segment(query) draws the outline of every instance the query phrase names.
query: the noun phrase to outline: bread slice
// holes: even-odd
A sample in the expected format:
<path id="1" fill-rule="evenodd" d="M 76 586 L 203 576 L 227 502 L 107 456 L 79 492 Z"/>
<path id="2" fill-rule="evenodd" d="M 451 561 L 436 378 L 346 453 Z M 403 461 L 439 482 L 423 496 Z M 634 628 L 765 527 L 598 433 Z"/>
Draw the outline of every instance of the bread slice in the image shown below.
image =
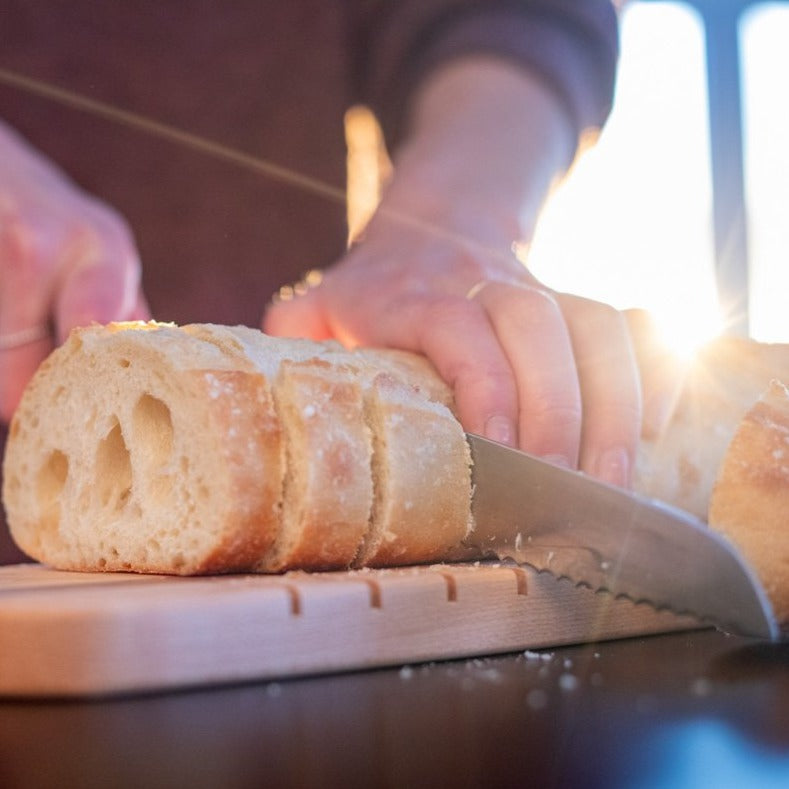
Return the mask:
<path id="1" fill-rule="evenodd" d="M 235 349 L 227 349 L 172 326 L 148 324 L 132 326 L 94 327 L 76 331 L 42 365 L 26 391 L 11 424 L 5 458 L 3 495 L 12 536 L 27 555 L 65 570 L 125 570 L 185 574 L 230 571 L 250 568 L 273 542 L 278 530 L 282 480 L 281 433 L 268 380 Z"/>
<path id="2" fill-rule="evenodd" d="M 254 329 L 203 324 L 180 327 L 151 323 L 79 329 L 39 368 L 13 420 L 4 461 L 4 501 L 13 538 L 29 556 L 62 569 L 129 571 L 184 574 L 345 567 L 360 561 L 382 564 L 431 561 L 465 536 L 470 524 L 470 460 L 462 429 L 450 410 L 451 393 L 426 360 L 398 351 L 346 350 L 337 343 L 271 338 Z M 402 521 L 391 501 L 404 494 Z M 371 433 L 380 426 L 385 436 L 380 442 Z"/>
<path id="3" fill-rule="evenodd" d="M 285 439 L 285 472 L 280 529 L 272 549 L 263 556 L 258 568 L 264 571 L 279 571 L 287 569 L 336 569 L 350 566 L 368 530 L 373 497 L 371 469 L 371 436 L 365 420 L 363 390 L 353 368 L 333 365 L 324 360 L 314 358 L 301 362 L 286 361 L 282 363 L 273 388 L 275 405 Z"/>
<path id="4" fill-rule="evenodd" d="M 770 599 L 779 622 L 789 622 L 789 391 L 781 382 L 773 381 L 763 395 L 748 411 L 738 427 L 725 455 L 712 492 L 709 508 L 709 525 L 731 539 L 758 574 Z"/>
<path id="5" fill-rule="evenodd" d="M 446 406 L 415 396 L 412 389 L 385 372 L 374 377 L 368 391 L 366 411 L 373 438 L 372 472 L 376 484 L 371 527 L 355 563 L 359 566 L 378 566 L 424 562 L 445 559 L 451 550 L 458 547 L 473 527 L 469 504 L 471 495 L 470 452 L 462 428 Z"/>

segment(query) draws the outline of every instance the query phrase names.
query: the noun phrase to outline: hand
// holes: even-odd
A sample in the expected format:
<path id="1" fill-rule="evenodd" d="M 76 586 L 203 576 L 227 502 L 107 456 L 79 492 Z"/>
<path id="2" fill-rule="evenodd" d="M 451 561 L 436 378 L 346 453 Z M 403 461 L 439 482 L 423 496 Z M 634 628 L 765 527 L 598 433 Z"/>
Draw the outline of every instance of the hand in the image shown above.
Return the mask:
<path id="1" fill-rule="evenodd" d="M 132 237 L 123 219 L 108 207 L 79 190 L 69 179 L 11 130 L 0 123 L 0 420 L 8 422 L 30 377 L 55 344 L 62 341 L 73 327 L 96 321 L 143 319 L 149 314 L 140 289 L 140 263 Z"/>
<path id="2" fill-rule="evenodd" d="M 495 254 L 403 227 L 378 215 L 362 242 L 325 274 L 321 284 L 293 300 L 272 305 L 263 324 L 268 333 L 324 339 L 333 336 L 346 344 L 397 347 L 425 354 L 453 388 L 459 417 L 465 429 L 546 457 L 564 466 L 577 467 L 614 484 L 629 485 L 640 426 L 639 381 L 624 319 L 614 308 L 578 297 L 553 293 L 536 281 L 512 255 Z"/>
<path id="3" fill-rule="evenodd" d="M 396 347 L 426 354 L 453 389 L 459 418 L 467 430 L 586 471 L 614 484 L 629 485 L 640 429 L 641 406 L 638 375 L 624 319 L 614 308 L 577 297 L 553 293 L 536 280 L 512 254 L 512 240 L 529 237 L 548 187 L 572 157 L 565 114 L 546 87 L 505 63 L 478 57 L 446 66 L 424 86 L 416 103 L 411 134 L 395 161 L 395 175 L 360 243 L 326 273 L 321 284 L 293 300 L 272 305 L 264 318 L 264 329 L 271 334 L 338 339 L 345 343 Z"/>

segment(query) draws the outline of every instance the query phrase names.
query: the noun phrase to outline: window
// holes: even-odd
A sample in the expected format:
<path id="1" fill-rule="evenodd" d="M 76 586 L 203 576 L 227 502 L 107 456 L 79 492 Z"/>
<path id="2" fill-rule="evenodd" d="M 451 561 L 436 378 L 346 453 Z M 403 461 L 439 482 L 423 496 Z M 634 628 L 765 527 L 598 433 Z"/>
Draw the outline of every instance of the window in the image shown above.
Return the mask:
<path id="1" fill-rule="evenodd" d="M 746 251 L 751 260 L 750 331 L 757 339 L 789 341 L 789 102 L 789 94 L 780 77 L 789 73 L 789 4 L 706 0 L 663 2 L 641 0 L 628 5 L 622 16 L 622 50 L 614 109 L 597 145 L 583 157 L 549 202 L 528 255 L 529 267 L 547 284 L 609 302 L 620 308 L 639 306 L 652 310 L 672 342 L 692 344 L 741 319 L 747 302 L 726 304 L 726 293 L 745 296 Z M 737 214 L 742 212 L 739 158 L 725 155 L 739 147 L 739 124 L 730 124 L 723 115 L 737 99 L 737 21 L 731 21 L 731 40 L 726 36 L 730 19 L 738 19 L 742 42 L 746 148 L 749 245 L 738 260 Z M 734 62 L 732 81 L 727 83 L 724 65 Z M 712 162 L 717 151 L 717 177 L 713 179 Z M 710 57 L 712 82 L 706 81 Z M 713 201 L 713 182 L 719 193 Z M 722 291 L 720 310 L 717 286 Z"/>
<path id="2" fill-rule="evenodd" d="M 744 96 L 745 158 L 745 178 L 751 281 L 751 323 L 753 335 L 767 341 L 789 341 L 789 90 L 786 85 L 789 69 L 789 4 L 785 3 L 756 4 L 744 15 L 740 26 Z"/>

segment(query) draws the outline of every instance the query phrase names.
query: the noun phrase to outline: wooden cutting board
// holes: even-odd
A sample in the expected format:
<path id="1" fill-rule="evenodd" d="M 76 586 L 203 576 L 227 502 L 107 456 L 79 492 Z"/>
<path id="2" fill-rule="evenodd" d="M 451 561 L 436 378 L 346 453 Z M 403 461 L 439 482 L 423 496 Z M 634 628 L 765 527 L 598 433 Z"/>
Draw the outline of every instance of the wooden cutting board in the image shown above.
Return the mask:
<path id="1" fill-rule="evenodd" d="M 30 564 L 0 567 L 0 696 L 73 696 L 146 691 L 332 672 L 498 653 L 698 627 L 698 622 L 588 590 L 518 566 L 479 563 L 315 574 L 292 573 L 282 576 L 247 575 L 195 578 L 117 574 L 68 573 Z"/>

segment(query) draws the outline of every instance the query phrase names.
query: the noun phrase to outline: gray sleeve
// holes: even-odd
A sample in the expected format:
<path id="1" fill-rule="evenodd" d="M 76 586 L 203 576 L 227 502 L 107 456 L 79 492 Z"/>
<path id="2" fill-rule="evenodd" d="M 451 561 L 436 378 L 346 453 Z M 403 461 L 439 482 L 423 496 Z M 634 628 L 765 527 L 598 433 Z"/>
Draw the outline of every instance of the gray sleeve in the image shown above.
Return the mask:
<path id="1" fill-rule="evenodd" d="M 616 12 L 610 0 L 383 0 L 370 0 L 358 3 L 352 27 L 355 72 L 359 99 L 369 104 L 381 120 L 389 145 L 396 144 L 404 131 L 410 95 L 426 74 L 446 61 L 463 55 L 485 53 L 502 57 L 540 76 L 561 101 L 577 134 L 600 127 L 610 111 L 618 53 L 618 32 Z"/>

